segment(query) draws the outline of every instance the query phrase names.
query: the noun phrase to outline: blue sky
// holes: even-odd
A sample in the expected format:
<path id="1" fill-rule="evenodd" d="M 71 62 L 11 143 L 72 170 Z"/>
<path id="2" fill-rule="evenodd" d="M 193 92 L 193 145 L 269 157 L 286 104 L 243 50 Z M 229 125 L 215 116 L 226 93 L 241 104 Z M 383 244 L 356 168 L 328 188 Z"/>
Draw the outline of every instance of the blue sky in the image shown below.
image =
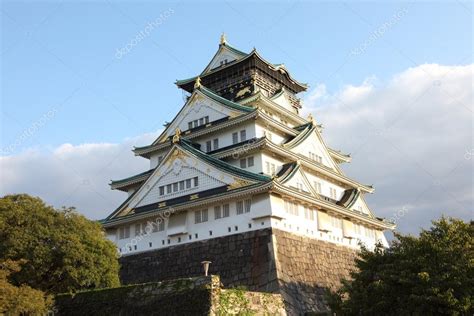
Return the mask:
<path id="1" fill-rule="evenodd" d="M 442 214 L 468 219 L 473 219 L 473 93 L 472 3 L 459 1 L 419 2 L 363 2 L 215 1 L 211 2 L 51 1 L 1 1 L 1 27 L 0 195 L 23 192 L 39 196 L 55 206 L 73 205 L 90 218 L 104 218 L 126 198 L 122 192 L 111 191 L 107 184 L 110 179 L 119 179 L 146 170 L 149 162 L 132 154 L 131 147 L 149 144 L 160 131 L 165 121 L 170 121 L 183 105 L 183 94 L 174 84 L 175 80 L 193 77 L 203 70 L 217 49 L 221 33 L 226 32 L 229 43 L 240 50 L 249 51 L 255 46 L 263 57 L 273 63 L 284 63 L 296 79 L 310 85 L 308 92 L 301 94 L 304 115 L 312 111 L 317 121 L 325 126 L 323 136 L 332 147 L 353 154 L 353 163 L 343 166 L 346 173 L 362 182 L 375 185 L 376 193 L 368 197 L 368 202 L 378 216 L 395 219 L 401 232 L 416 232 Z M 150 22 L 156 26 L 123 55 L 116 54 L 146 30 Z"/>
<path id="2" fill-rule="evenodd" d="M 194 76 L 202 70 L 217 49 L 220 33 L 225 31 L 230 43 L 244 51 L 249 51 L 255 46 L 265 58 L 275 63 L 284 62 L 295 77 L 313 86 L 323 82 L 331 92 L 349 83 L 361 83 L 367 76 L 374 75 L 383 80 L 398 72 L 421 63 L 458 64 L 465 61 L 472 50 L 471 14 L 467 4 L 454 3 L 398 3 L 384 4 L 370 3 L 264 2 L 260 3 L 223 1 L 198 4 L 185 1 L 164 3 L 138 2 L 26 2 L 3 2 L 2 6 L 2 147 L 7 146 L 15 141 L 22 131 L 54 106 L 63 105 L 55 120 L 32 138 L 15 147 L 15 153 L 31 146 L 56 146 L 65 142 L 76 144 L 87 142 L 117 142 L 126 137 L 154 131 L 177 112 L 182 104 L 181 92 L 172 84 L 175 80 Z M 116 50 L 125 46 L 151 21 L 170 9 L 174 10 L 171 15 L 121 59 L 115 58 Z M 383 37 L 369 45 L 363 54 L 351 57 L 349 53 L 367 40 L 374 31 L 400 10 L 407 10 L 398 22 L 386 31 Z"/>

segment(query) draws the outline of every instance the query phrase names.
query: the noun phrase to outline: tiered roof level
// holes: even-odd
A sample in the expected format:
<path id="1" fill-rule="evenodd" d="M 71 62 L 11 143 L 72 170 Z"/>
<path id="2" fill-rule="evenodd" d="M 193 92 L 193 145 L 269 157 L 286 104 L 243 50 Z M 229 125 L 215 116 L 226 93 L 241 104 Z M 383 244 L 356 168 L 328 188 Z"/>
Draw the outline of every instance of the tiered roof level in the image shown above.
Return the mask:
<path id="1" fill-rule="evenodd" d="M 284 65 L 274 65 L 263 59 L 255 49 L 247 54 L 230 46 L 223 35 L 217 52 L 199 76 L 175 82 L 177 86 L 190 94 L 182 108 L 157 139 L 148 146 L 134 148 L 134 154 L 150 160 L 150 168 L 142 173 L 111 182 L 111 188 L 127 192 L 129 197 L 103 221 L 109 237 L 123 254 L 142 252 L 174 245 L 266 228 L 278 229 L 355 248 L 362 242 L 371 248 L 378 242 L 388 245 L 382 231 L 395 228 L 393 224 L 375 216 L 366 203 L 364 196 L 374 191 L 373 187 L 346 176 L 339 165 L 351 162 L 351 156 L 327 147 L 321 135 L 322 128 L 311 115 L 307 119 L 300 116 L 301 102 L 297 95 L 308 87 L 293 79 Z"/>

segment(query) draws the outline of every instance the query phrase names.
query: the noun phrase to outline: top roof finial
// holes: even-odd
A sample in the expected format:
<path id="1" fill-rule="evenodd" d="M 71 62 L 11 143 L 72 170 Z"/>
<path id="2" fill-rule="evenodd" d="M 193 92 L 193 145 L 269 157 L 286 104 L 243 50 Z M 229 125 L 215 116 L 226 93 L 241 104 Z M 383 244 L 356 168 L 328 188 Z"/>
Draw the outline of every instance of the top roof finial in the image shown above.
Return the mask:
<path id="1" fill-rule="evenodd" d="M 222 45 L 227 43 L 226 36 L 224 32 L 221 34 L 220 40 L 220 44 Z"/>
<path id="2" fill-rule="evenodd" d="M 200 88 L 201 86 L 201 78 L 198 76 L 196 79 L 195 83 L 194 84 L 194 89 Z"/>
<path id="3" fill-rule="evenodd" d="M 315 124 L 315 120 L 312 114 L 310 112 L 308 116 L 308 121 L 309 121 L 314 124 Z"/>

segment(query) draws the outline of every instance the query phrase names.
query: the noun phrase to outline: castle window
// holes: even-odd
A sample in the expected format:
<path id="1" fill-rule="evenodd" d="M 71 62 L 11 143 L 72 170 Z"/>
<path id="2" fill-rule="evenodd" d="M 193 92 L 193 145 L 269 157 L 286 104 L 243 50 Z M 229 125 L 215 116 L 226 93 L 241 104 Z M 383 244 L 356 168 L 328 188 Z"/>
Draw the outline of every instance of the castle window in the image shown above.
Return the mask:
<path id="1" fill-rule="evenodd" d="M 297 184 L 297 188 L 299 191 L 303 191 L 303 184 L 299 182 Z"/>
<path id="2" fill-rule="evenodd" d="M 178 237 L 178 243 L 182 242 L 181 241 L 181 237 Z"/>
<path id="3" fill-rule="evenodd" d="M 237 144 L 238 142 L 238 133 L 236 132 L 235 131 L 232 135 L 232 140 L 233 144 Z"/>
<path id="4" fill-rule="evenodd" d="M 223 217 L 229 217 L 230 215 L 230 209 L 229 204 L 224 204 L 223 207 Z"/>
<path id="5" fill-rule="evenodd" d="M 237 231 L 238 231 L 238 226 L 234 226 L 234 230 Z"/>
<path id="6" fill-rule="evenodd" d="M 181 191 L 185 189 L 184 181 L 185 180 L 179 182 L 179 190 Z"/>
<path id="7" fill-rule="evenodd" d="M 188 238 L 190 240 L 192 240 L 192 235 L 189 235 Z"/>
<path id="8" fill-rule="evenodd" d="M 190 129 L 198 127 L 209 123 L 209 116 L 205 116 L 200 118 L 199 119 L 188 122 L 188 129 Z"/>
<path id="9" fill-rule="evenodd" d="M 265 164 L 266 164 L 266 173 L 272 175 L 274 175 L 276 171 L 276 165 L 273 163 L 271 163 L 267 161 Z"/>
<path id="10" fill-rule="evenodd" d="M 201 210 L 195 211 L 195 222 L 196 224 L 199 223 L 207 222 L 208 220 L 208 209 L 205 209 Z"/>
<path id="11" fill-rule="evenodd" d="M 249 199 L 247 199 L 243 201 L 237 201 L 236 203 L 237 215 L 243 214 L 244 212 L 246 213 L 250 212 L 251 208 L 251 200 Z"/>
<path id="12" fill-rule="evenodd" d="M 231 232 L 231 227 L 228 227 L 228 232 Z"/>
<path id="13" fill-rule="evenodd" d="M 151 249 L 152 246 L 152 242 L 149 242 L 149 246 Z"/>
<path id="14" fill-rule="evenodd" d="M 219 219 L 222 218 L 221 207 L 222 206 L 216 206 L 215 205 L 214 210 L 215 219 Z"/>
<path id="15" fill-rule="evenodd" d="M 165 240 L 162 240 L 162 245 L 165 245 Z"/>
<path id="16" fill-rule="evenodd" d="M 213 233 L 211 229 L 209 232 L 210 237 L 211 236 L 212 236 Z"/>
<path id="17" fill-rule="evenodd" d="M 251 209 L 251 201 L 250 199 L 246 199 L 244 202 L 244 204 L 245 210 L 244 208 L 245 213 L 249 213 Z"/>
<path id="18" fill-rule="evenodd" d="M 212 149 L 212 143 L 211 141 L 207 141 L 206 144 L 206 152 L 210 152 Z"/>
<path id="19" fill-rule="evenodd" d="M 167 194 L 173 193 L 172 192 L 172 185 L 170 184 L 169 183 L 166 187 Z"/>
<path id="20" fill-rule="evenodd" d="M 252 229 L 252 224 L 250 222 L 248 225 L 249 230 L 251 227 Z"/>
<path id="21" fill-rule="evenodd" d="M 241 130 L 240 133 L 240 140 L 241 142 L 246 140 L 246 130 Z"/>
<path id="22" fill-rule="evenodd" d="M 153 222 L 149 222 L 149 224 L 151 224 L 153 228 L 152 227 L 152 232 L 155 232 L 164 231 L 164 224 L 165 224 L 163 219 L 159 218 L 157 220 Z"/>
<path id="23" fill-rule="evenodd" d="M 322 186 L 320 182 L 316 181 L 314 181 L 314 187 L 317 193 L 320 194 L 321 194 L 322 188 Z"/>
<path id="24" fill-rule="evenodd" d="M 119 231 L 119 239 L 125 239 L 130 237 L 130 226 L 122 226 L 124 227 L 120 227 L 118 231 Z"/>
<path id="25" fill-rule="evenodd" d="M 135 236 L 138 236 L 142 234 L 144 229 L 144 227 L 142 227 L 142 223 L 138 223 L 136 224 L 135 225 Z"/>
<path id="26" fill-rule="evenodd" d="M 192 188 L 191 187 L 191 179 L 187 179 L 186 182 L 186 189 Z"/>
<path id="27" fill-rule="evenodd" d="M 330 188 L 330 196 L 332 199 L 336 199 L 337 197 L 337 192 L 335 188 Z"/>
<path id="28" fill-rule="evenodd" d="M 254 165 L 254 157 L 252 156 L 250 157 L 248 157 L 247 160 L 247 166 L 249 167 L 253 167 Z"/>
<path id="29" fill-rule="evenodd" d="M 236 204 L 237 215 L 243 214 L 243 201 L 237 201 Z"/>
<path id="30" fill-rule="evenodd" d="M 331 216 L 330 215 L 331 225 L 333 228 L 342 229 L 343 223 L 342 224 L 342 219 L 337 217 Z"/>
<path id="31" fill-rule="evenodd" d="M 165 187 L 164 186 L 160 186 L 159 189 L 159 195 L 161 196 L 165 194 L 165 190 L 164 189 Z"/>
<path id="32" fill-rule="evenodd" d="M 213 144 L 214 150 L 217 150 L 219 147 L 219 139 L 217 138 L 213 140 Z"/>
<path id="33" fill-rule="evenodd" d="M 310 159 L 319 163 L 322 163 L 322 157 L 319 155 L 312 152 L 309 152 L 309 157 Z"/>
<path id="34" fill-rule="evenodd" d="M 176 183 L 173 183 L 173 192 L 178 192 L 179 190 L 178 182 L 174 182 Z"/>
<path id="35" fill-rule="evenodd" d="M 198 239 L 198 235 L 199 234 L 195 233 L 195 239 Z"/>
<path id="36" fill-rule="evenodd" d="M 299 214 L 298 204 L 295 203 L 290 201 L 284 201 L 284 207 L 286 212 L 293 215 L 298 216 Z"/>
<path id="37" fill-rule="evenodd" d="M 198 187 L 199 183 L 198 181 L 198 177 L 194 177 L 194 187 Z"/>
<path id="38" fill-rule="evenodd" d="M 244 158 L 240 160 L 240 167 L 242 168 L 246 168 L 247 166 L 247 160 Z"/>

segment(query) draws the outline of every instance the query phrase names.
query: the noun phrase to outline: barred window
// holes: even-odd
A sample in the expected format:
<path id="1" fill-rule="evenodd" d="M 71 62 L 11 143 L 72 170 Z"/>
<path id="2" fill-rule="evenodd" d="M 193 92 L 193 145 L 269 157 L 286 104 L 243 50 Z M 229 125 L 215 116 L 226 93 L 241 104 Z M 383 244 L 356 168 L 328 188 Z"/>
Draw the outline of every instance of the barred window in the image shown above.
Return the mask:
<path id="1" fill-rule="evenodd" d="M 243 201 L 237 201 L 236 204 L 237 215 L 243 214 L 244 210 L 243 203 Z"/>
<path id="2" fill-rule="evenodd" d="M 215 205 L 214 210 L 215 219 L 219 219 L 222 218 L 221 207 L 222 206 L 216 206 Z"/>
<path id="3" fill-rule="evenodd" d="M 236 132 L 235 131 L 232 135 L 232 140 L 233 144 L 237 144 L 239 142 L 238 139 L 238 133 Z"/>
<path id="4" fill-rule="evenodd" d="M 223 207 L 223 217 L 229 217 L 230 215 L 230 209 L 229 204 L 224 204 Z"/>

